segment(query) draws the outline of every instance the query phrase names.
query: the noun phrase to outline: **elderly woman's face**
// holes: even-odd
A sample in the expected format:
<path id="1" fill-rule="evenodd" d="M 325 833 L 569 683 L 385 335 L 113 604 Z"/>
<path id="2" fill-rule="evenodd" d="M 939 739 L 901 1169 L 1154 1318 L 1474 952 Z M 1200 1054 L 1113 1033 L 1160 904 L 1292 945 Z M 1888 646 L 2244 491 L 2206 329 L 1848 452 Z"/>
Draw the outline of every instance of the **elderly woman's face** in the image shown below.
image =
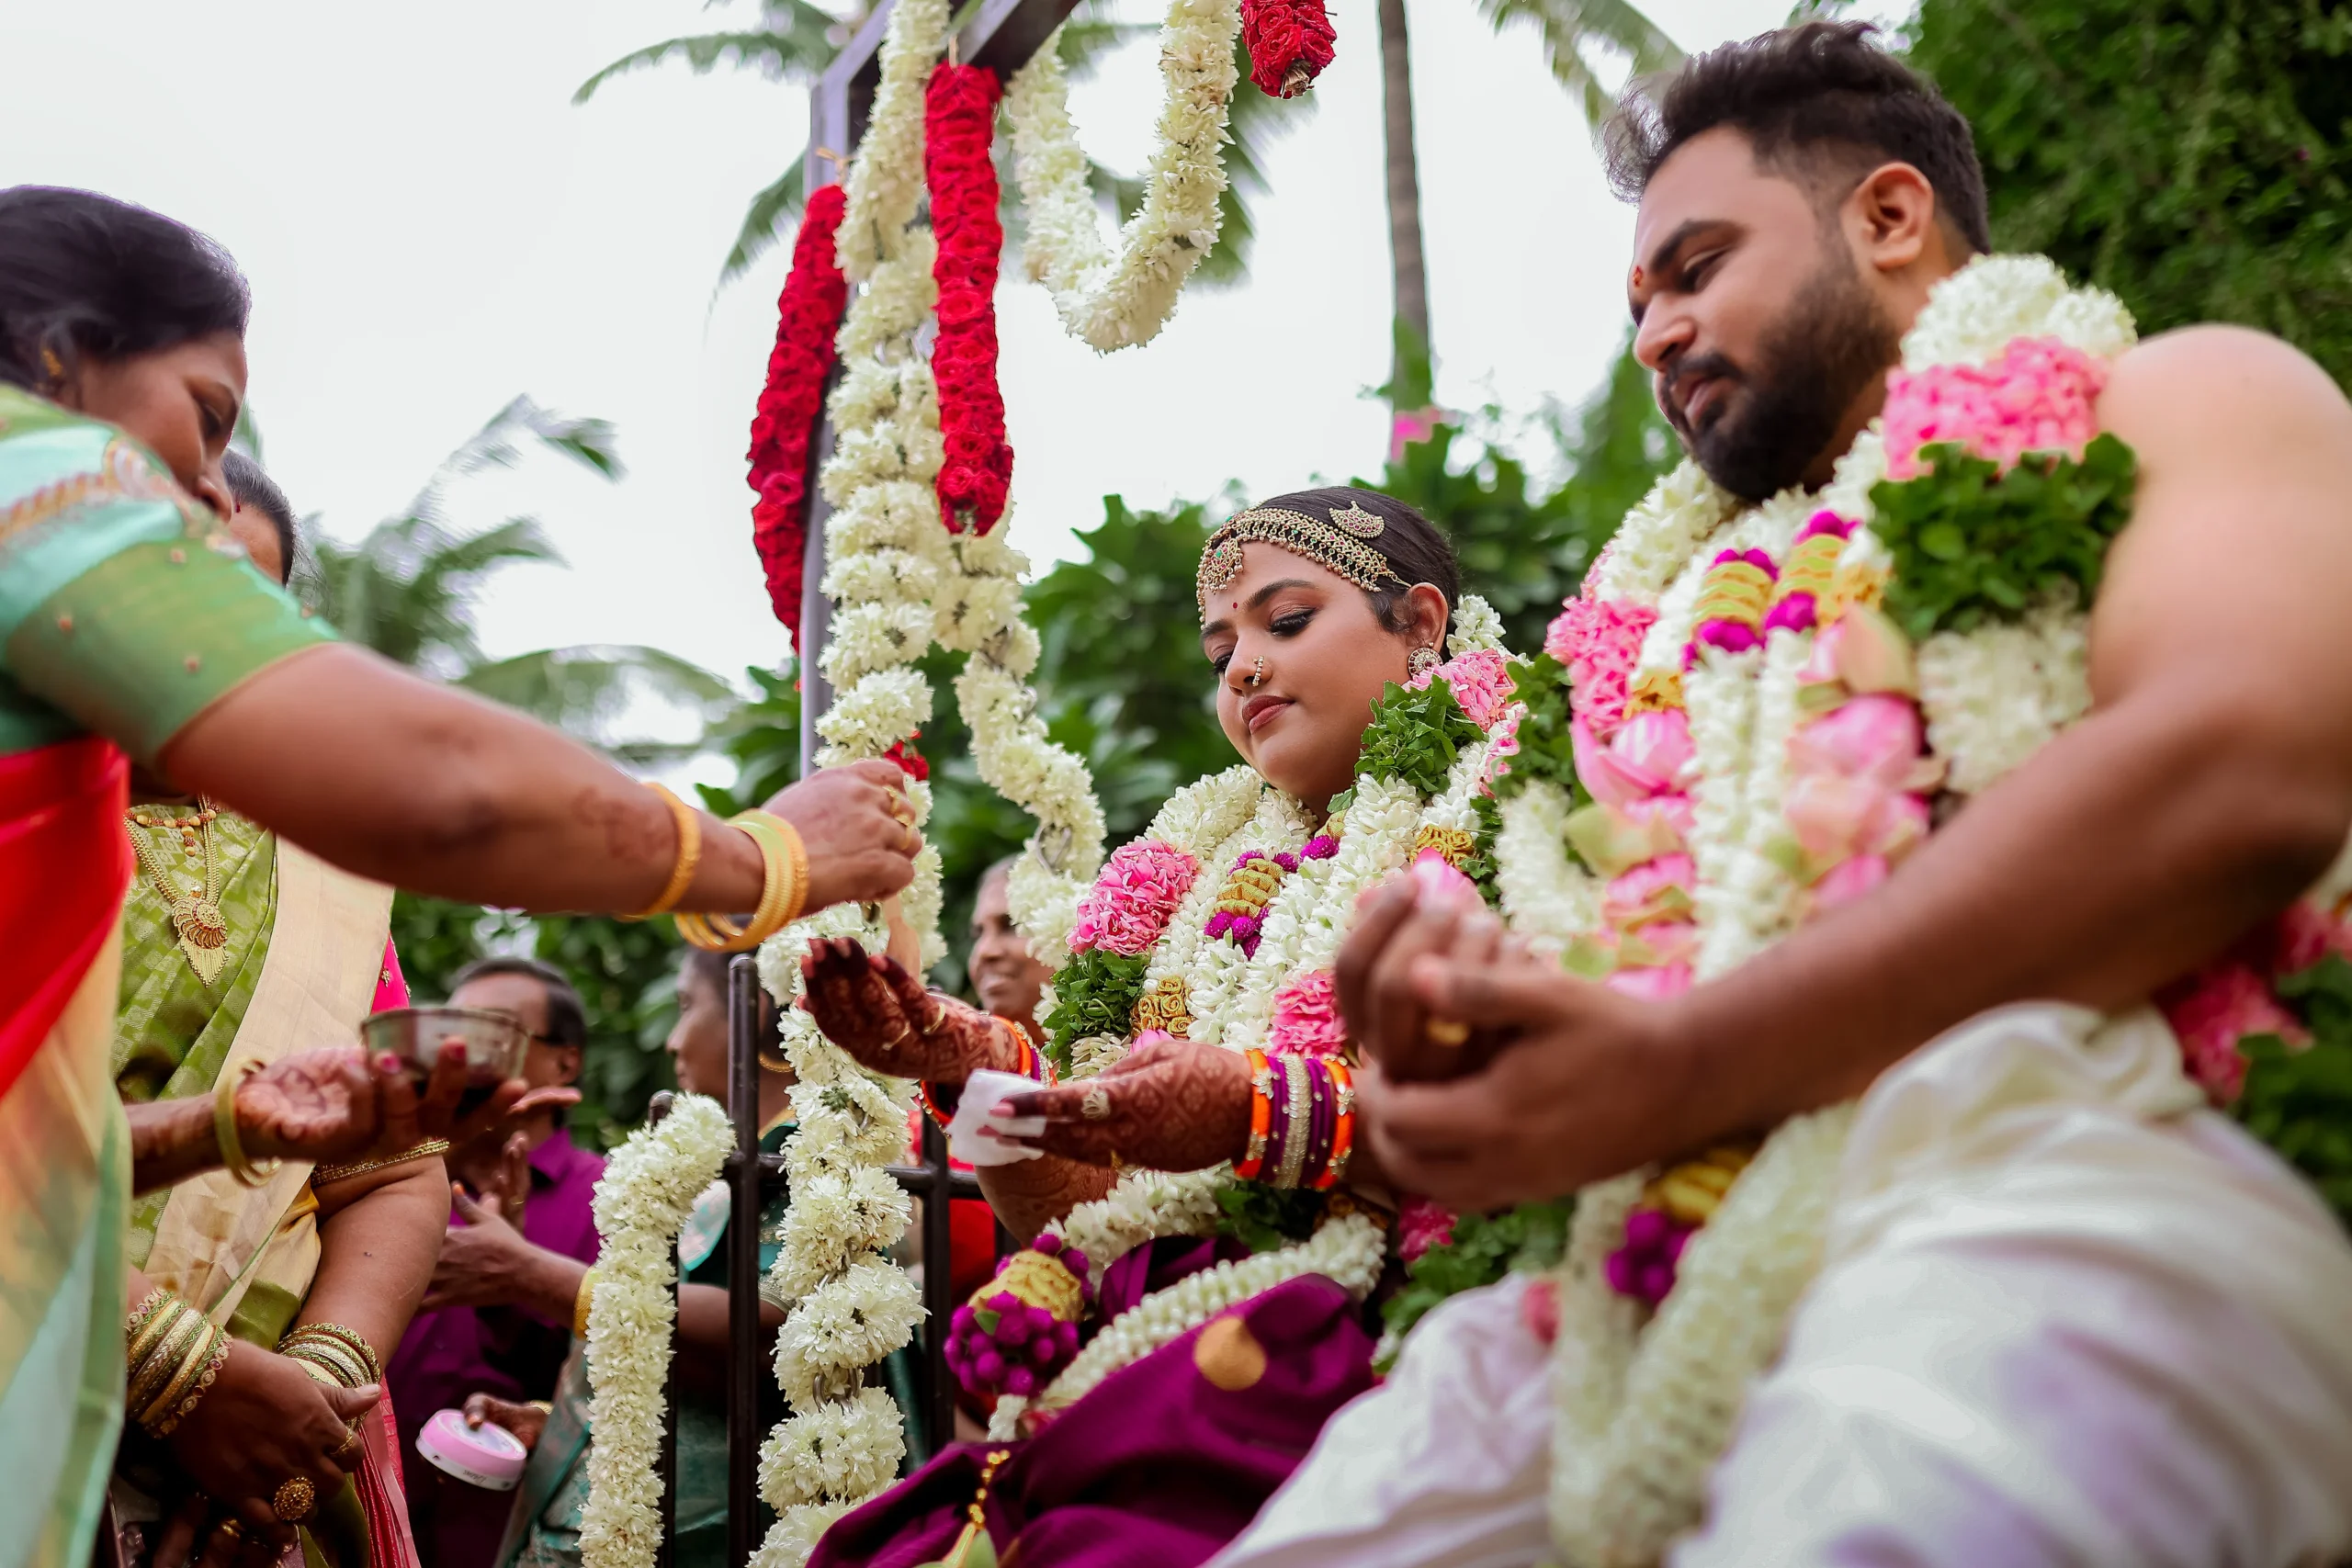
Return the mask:
<path id="1" fill-rule="evenodd" d="M 234 510 L 220 468 L 243 399 L 248 377 L 243 344 L 238 335 L 225 331 L 187 340 L 164 350 L 112 360 L 84 356 L 60 401 L 124 430 L 156 454 L 184 488 L 225 519 Z"/>

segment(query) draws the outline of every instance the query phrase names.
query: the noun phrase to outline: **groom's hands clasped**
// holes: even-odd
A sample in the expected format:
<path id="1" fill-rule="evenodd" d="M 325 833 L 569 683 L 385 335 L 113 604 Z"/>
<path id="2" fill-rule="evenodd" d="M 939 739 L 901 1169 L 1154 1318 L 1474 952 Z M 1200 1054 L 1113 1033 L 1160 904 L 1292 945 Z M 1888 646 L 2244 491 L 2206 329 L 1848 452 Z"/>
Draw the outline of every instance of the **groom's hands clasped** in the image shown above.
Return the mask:
<path id="1" fill-rule="evenodd" d="M 1677 1004 L 1640 1000 L 1568 976 L 1510 939 L 1484 908 L 1419 896 L 1410 878 L 1402 878 L 1368 897 L 1337 963 L 1340 999 L 1349 1032 L 1367 1055 L 1359 1080 L 1360 1134 L 1393 1183 L 1462 1211 L 1487 1211 L 1521 1201 L 1556 1198 L 1588 1183 L 1694 1146 L 1708 1135 Z"/>

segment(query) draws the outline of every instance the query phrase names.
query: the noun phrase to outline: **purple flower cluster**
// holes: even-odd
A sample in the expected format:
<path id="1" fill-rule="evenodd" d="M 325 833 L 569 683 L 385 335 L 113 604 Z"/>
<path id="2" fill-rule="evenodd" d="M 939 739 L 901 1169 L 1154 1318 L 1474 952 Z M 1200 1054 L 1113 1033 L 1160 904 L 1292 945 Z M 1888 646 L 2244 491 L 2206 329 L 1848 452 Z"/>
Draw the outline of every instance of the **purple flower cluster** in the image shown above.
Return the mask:
<path id="1" fill-rule="evenodd" d="M 1047 1308 L 1024 1303 L 1010 1291 L 1000 1291 L 983 1302 L 967 1303 L 956 1311 L 944 1347 L 945 1362 L 966 1390 L 981 1398 L 1002 1393 L 1026 1397 L 1042 1390 L 1075 1358 L 1079 1346 L 1079 1324 L 1058 1319 Z M 1083 1300 L 1091 1300 L 1092 1292 L 1087 1282 L 1090 1261 L 1082 1251 L 1064 1247 L 1058 1236 L 1040 1235 L 1030 1250 L 1057 1258 L 1079 1280 Z"/>
<path id="2" fill-rule="evenodd" d="M 1326 859 L 1337 853 L 1338 841 L 1335 836 L 1324 832 L 1310 840 L 1299 852 L 1247 851 L 1235 861 L 1225 895 L 1204 926 L 1204 934 L 1208 940 L 1228 939 L 1253 958 L 1258 948 L 1264 908 L 1271 903 L 1283 877 L 1296 871 L 1302 861 Z"/>
<path id="3" fill-rule="evenodd" d="M 1680 1224 L 1661 1211 L 1642 1208 L 1628 1216 L 1624 1244 L 1606 1258 L 1603 1269 L 1609 1286 L 1620 1294 L 1640 1299 L 1654 1308 L 1664 1301 L 1675 1283 L 1679 1260 L 1696 1228 Z"/>

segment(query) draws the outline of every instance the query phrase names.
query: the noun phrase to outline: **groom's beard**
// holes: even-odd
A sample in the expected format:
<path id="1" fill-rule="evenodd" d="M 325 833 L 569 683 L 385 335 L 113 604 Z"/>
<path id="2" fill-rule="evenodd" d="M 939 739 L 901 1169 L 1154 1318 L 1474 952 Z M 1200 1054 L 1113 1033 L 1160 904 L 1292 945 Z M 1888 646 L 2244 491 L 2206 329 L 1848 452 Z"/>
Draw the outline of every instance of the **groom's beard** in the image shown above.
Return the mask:
<path id="1" fill-rule="evenodd" d="M 1703 431 L 1693 434 L 1677 413 L 1669 417 L 1701 467 L 1723 488 L 1745 501 L 1758 502 L 1797 483 L 1830 443 L 1858 394 L 1898 362 L 1901 333 L 1857 274 L 1849 256 L 1833 247 L 1767 338 L 1751 374 L 1717 353 L 1676 365 L 1668 384 L 1702 374 L 1726 377 L 1738 389 Z"/>

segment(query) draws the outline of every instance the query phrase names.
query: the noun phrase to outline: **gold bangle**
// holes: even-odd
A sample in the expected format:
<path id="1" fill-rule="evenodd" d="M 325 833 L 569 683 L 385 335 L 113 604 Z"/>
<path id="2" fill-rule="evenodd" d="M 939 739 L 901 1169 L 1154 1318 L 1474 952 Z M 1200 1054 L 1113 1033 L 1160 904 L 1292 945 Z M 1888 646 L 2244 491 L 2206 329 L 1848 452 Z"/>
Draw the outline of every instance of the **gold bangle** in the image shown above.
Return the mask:
<path id="1" fill-rule="evenodd" d="M 576 1295 L 572 1326 L 575 1337 L 584 1339 L 588 1337 L 590 1313 L 597 1270 L 593 1265 L 585 1271 Z"/>
<path id="2" fill-rule="evenodd" d="M 751 836 L 763 859 L 763 887 L 757 908 L 747 925 L 740 925 L 729 915 L 691 913 L 676 917 L 677 931 L 687 942 L 708 951 L 747 952 L 797 918 L 806 905 L 806 848 L 789 822 L 763 811 L 746 811 L 728 819 L 728 824 Z"/>
<path id="3" fill-rule="evenodd" d="M 225 1362 L 232 1340 L 227 1332 L 216 1328 L 209 1347 L 198 1374 L 191 1386 L 185 1391 L 176 1405 L 153 1429 L 153 1435 L 159 1438 L 166 1438 L 195 1410 L 212 1386 Z"/>
<path id="4" fill-rule="evenodd" d="M 220 1331 L 208 1321 L 199 1319 L 199 1331 L 178 1361 L 171 1378 L 158 1396 L 143 1409 L 140 1416 L 141 1426 L 153 1431 L 156 1425 L 171 1416 L 178 1402 L 187 1393 L 219 1347 Z"/>
<path id="5" fill-rule="evenodd" d="M 348 1164 L 315 1167 L 311 1172 L 311 1182 L 313 1188 L 332 1184 L 361 1175 L 428 1157 L 436 1157 L 447 1154 L 452 1145 L 447 1139 L 431 1139 L 392 1155 L 375 1159 Z"/>
<path id="6" fill-rule="evenodd" d="M 698 813 L 662 784 L 649 783 L 645 786 L 662 798 L 669 807 L 674 822 L 677 844 L 670 878 L 655 901 L 640 911 L 618 917 L 626 921 L 639 921 L 670 912 L 686 891 L 698 866 L 701 851 L 701 829 Z"/>
<path id="7" fill-rule="evenodd" d="M 165 1316 L 164 1308 L 175 1299 L 170 1290 L 157 1286 L 149 1292 L 132 1310 L 126 1321 L 126 1366 L 135 1369 L 146 1350 L 152 1348 L 152 1331 L 157 1329 Z"/>
<path id="8" fill-rule="evenodd" d="M 348 1348 L 322 1341 L 308 1341 L 289 1347 L 282 1346 L 279 1354 L 300 1364 L 322 1381 L 328 1381 L 344 1389 L 355 1389 L 380 1380 L 371 1378 L 368 1370 Z"/>
<path id="9" fill-rule="evenodd" d="M 368 1375 L 368 1382 L 381 1382 L 381 1365 L 376 1352 L 363 1335 L 345 1325 L 326 1321 L 318 1321 L 300 1325 L 281 1340 L 281 1347 L 315 1344 L 338 1346 L 354 1355 Z"/>
<path id="10" fill-rule="evenodd" d="M 184 1303 L 175 1301 L 164 1331 L 141 1356 L 137 1366 L 131 1370 L 126 1389 L 126 1409 L 137 1415 L 154 1403 L 164 1388 L 169 1383 L 192 1345 L 201 1337 L 205 1319 Z"/>
<path id="11" fill-rule="evenodd" d="M 285 1353 L 288 1359 L 295 1360 L 304 1372 L 324 1387 L 345 1390 L 357 1385 L 346 1382 L 344 1378 L 315 1357 L 288 1351 Z"/>
<path id="12" fill-rule="evenodd" d="M 237 1089 L 263 1066 L 258 1061 L 248 1061 L 234 1072 L 223 1072 L 215 1091 L 215 1133 L 221 1161 L 238 1183 L 249 1189 L 260 1187 L 275 1174 L 280 1164 L 275 1157 L 256 1162 L 247 1160 L 236 1128 L 234 1100 Z"/>

